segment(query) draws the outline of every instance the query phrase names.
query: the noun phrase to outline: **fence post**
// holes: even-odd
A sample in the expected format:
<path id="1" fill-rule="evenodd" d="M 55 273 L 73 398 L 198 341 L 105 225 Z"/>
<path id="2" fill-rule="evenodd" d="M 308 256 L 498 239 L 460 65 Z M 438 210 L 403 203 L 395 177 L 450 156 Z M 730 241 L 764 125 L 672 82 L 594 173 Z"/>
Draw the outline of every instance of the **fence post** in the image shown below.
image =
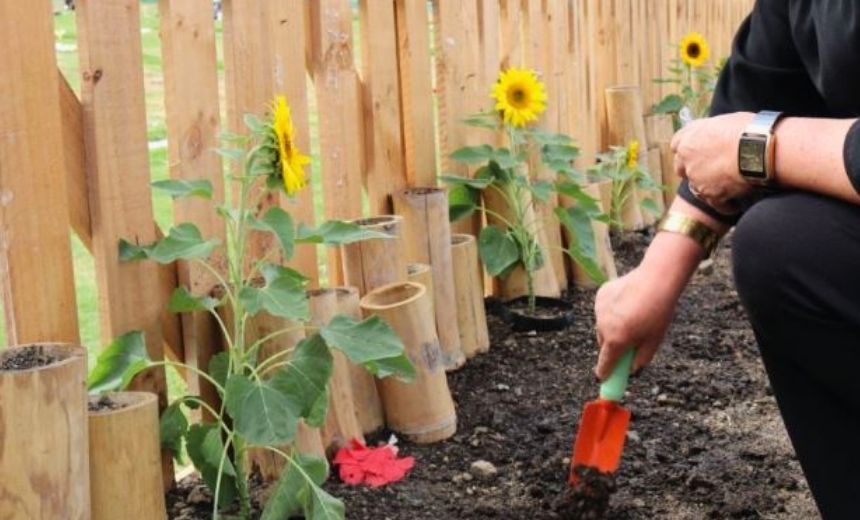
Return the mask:
<path id="1" fill-rule="evenodd" d="M 132 330 L 144 330 L 150 358 L 163 359 L 163 337 L 160 319 L 163 305 L 159 280 L 159 267 L 153 262 L 120 263 L 117 244 L 120 238 L 143 244 L 153 242 L 157 237 L 150 195 L 150 176 L 146 129 L 139 4 L 138 0 L 119 0 L 108 2 L 97 0 L 80 0 L 77 5 L 78 40 L 81 60 L 82 91 L 87 167 L 93 235 L 93 249 L 99 285 L 99 297 L 103 341 Z M 166 384 L 164 370 L 149 370 L 135 380 L 133 389 L 158 393 L 162 407 L 166 402 Z M 172 462 L 168 453 L 163 458 L 163 473 L 166 485 L 173 482 Z"/>
<path id="2" fill-rule="evenodd" d="M 13 0 L 0 0 L 0 34 L 4 39 L 0 56 L 0 188 L 0 285 L 2 285 L 8 344 L 47 341 L 80 342 L 79 336 L 69 230 L 69 221 L 60 117 L 59 84 L 54 51 L 53 18 L 49 2 L 30 3 Z"/>

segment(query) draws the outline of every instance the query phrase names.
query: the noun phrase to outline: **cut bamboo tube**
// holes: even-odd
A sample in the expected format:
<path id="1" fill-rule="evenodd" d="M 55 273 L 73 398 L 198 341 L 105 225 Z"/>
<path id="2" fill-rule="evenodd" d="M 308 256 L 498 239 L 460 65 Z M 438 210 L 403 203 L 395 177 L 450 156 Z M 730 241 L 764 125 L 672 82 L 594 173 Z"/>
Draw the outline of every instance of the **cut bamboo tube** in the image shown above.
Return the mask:
<path id="1" fill-rule="evenodd" d="M 368 433 L 375 431 L 384 426 L 384 415 L 381 401 L 377 391 L 375 378 L 363 367 L 349 363 L 349 370 L 355 408 L 356 417 L 363 432 Z M 337 287 L 336 291 L 337 303 L 337 313 L 356 319 L 361 319 L 360 300 L 358 290 L 354 287 Z"/>
<path id="2" fill-rule="evenodd" d="M 514 212 L 504 196 L 494 189 L 485 189 L 483 193 L 483 202 L 487 209 L 487 220 L 489 224 L 507 230 L 507 225 L 497 215 L 510 222 L 515 222 L 516 218 Z M 528 287 L 525 269 L 520 265 L 515 268 L 509 273 L 499 279 L 500 291 L 503 300 L 509 300 L 528 295 Z M 554 267 L 545 254 L 546 260 L 541 268 L 533 273 L 533 282 L 535 295 L 556 298 L 560 296 L 559 285 L 555 275 Z M 534 235 L 543 251 L 547 252 L 548 242 L 543 230 L 543 226 L 536 222 L 536 217 L 530 199 L 530 194 L 523 193 L 524 199 L 523 204 L 527 209 L 524 219 L 525 225 L 536 230 Z"/>
<path id="3" fill-rule="evenodd" d="M 433 285 L 433 275 L 431 267 L 427 264 L 421 263 L 411 263 L 407 265 L 408 281 L 424 285 L 427 290 L 428 296 L 431 302 L 431 306 L 434 306 Z"/>
<path id="4" fill-rule="evenodd" d="M 653 114 L 647 118 L 646 129 L 650 136 L 649 141 L 651 145 L 658 147 L 661 159 L 661 175 L 654 178 L 665 187 L 663 194 L 665 206 L 669 207 L 674 197 L 681 179 L 677 175 L 674 168 L 674 154 L 671 149 L 671 141 L 674 135 L 674 129 L 672 116 L 668 114 Z"/>
<path id="5" fill-rule="evenodd" d="M 87 372 L 86 351 L 75 345 L 53 343 L 25 345 L 0 352 L 0 369 L 0 514 L 3 518 L 37 520 L 89 520 L 91 513 L 90 505 L 86 382 Z M 12 361 L 32 355 L 44 362 L 34 368 L 16 369 L 10 366 Z"/>
<path id="6" fill-rule="evenodd" d="M 640 148 L 639 165 L 647 166 L 647 152 L 648 146 L 643 115 L 643 107 L 639 88 L 634 86 L 616 86 L 605 89 L 607 121 L 607 142 L 609 146 L 628 146 L 631 141 L 635 140 L 639 142 Z M 621 217 L 625 229 L 641 229 L 654 221 L 643 213 L 639 205 L 640 198 L 636 187 L 631 187 L 630 194 L 622 208 Z"/>
<path id="7" fill-rule="evenodd" d="M 394 198 L 395 212 L 403 217 L 403 235 L 407 261 L 425 263 L 429 264 L 433 273 L 433 310 L 435 317 L 436 328 L 443 354 L 443 360 L 446 370 L 454 370 L 461 367 L 466 361 L 461 347 L 457 321 L 451 250 L 451 231 L 449 219 L 447 191 L 443 188 L 410 188 L 396 192 Z"/>
<path id="8" fill-rule="evenodd" d="M 452 238 L 452 249 L 458 322 L 462 348 L 466 357 L 470 358 L 489 350 L 490 345 L 483 294 L 482 272 L 478 260 L 477 244 L 474 236 L 466 234 L 454 234 Z"/>
<path id="9" fill-rule="evenodd" d="M 386 215 L 355 220 L 351 221 L 363 228 L 391 235 L 391 239 L 369 239 L 342 246 L 343 270 L 344 285 L 358 288 L 360 296 L 380 286 L 407 280 L 402 235 L 403 218 L 397 215 Z"/>
<path id="10" fill-rule="evenodd" d="M 281 352 L 289 351 L 305 338 L 305 328 L 303 324 L 272 315 L 265 312 L 260 312 L 247 320 L 245 331 L 245 344 L 249 347 L 258 340 L 266 337 L 276 331 L 287 330 L 290 331 L 273 337 L 261 345 L 258 356 L 258 363 L 262 363 Z M 253 466 L 257 468 L 264 481 L 269 482 L 278 480 L 287 462 L 278 454 L 262 448 L 250 448 L 249 453 L 249 460 Z M 325 452 L 321 438 L 320 429 L 311 427 L 300 420 L 294 442 L 295 449 L 301 453 L 324 458 Z M 232 309 L 228 304 L 218 309 L 229 329 L 233 322 Z M 284 355 L 282 361 L 287 361 L 290 355 Z M 281 446 L 282 451 L 286 451 L 290 446 Z M 262 377 L 269 377 L 272 373 L 264 373 Z"/>
<path id="11" fill-rule="evenodd" d="M 330 389 L 329 409 L 325 425 L 321 428 L 322 444 L 327 449 L 338 449 L 354 439 L 364 441 L 362 427 L 357 420 L 350 376 L 349 362 L 343 353 L 332 349 L 333 369 L 329 385 Z M 311 319 L 309 325 L 316 330 L 326 325 L 338 314 L 337 290 L 328 288 L 308 291 Z"/>
<path id="12" fill-rule="evenodd" d="M 102 398 L 108 400 L 116 409 L 91 410 L 88 417 L 90 461 L 90 492 L 92 504 L 92 520 L 111 520 L 119 518 L 131 518 L 142 520 L 163 520 L 167 515 L 161 471 L 160 431 L 157 398 L 156 394 L 144 392 L 119 392 L 102 397 L 90 396 L 90 407 L 96 407 Z M 133 482 L 133 492 L 128 488 Z"/>
<path id="13" fill-rule="evenodd" d="M 609 227 L 606 223 L 592 220 L 592 229 L 594 236 L 597 260 L 600 267 L 607 279 L 617 278 L 617 269 L 610 241 Z M 606 212 L 611 200 L 612 181 L 607 179 L 602 181 L 583 185 L 583 191 L 595 199 L 601 206 L 602 211 Z M 576 262 L 572 262 L 574 273 L 574 282 L 577 287 L 592 289 L 598 286 Z M 573 239 L 566 228 L 565 233 L 569 242 Z"/>
<path id="14" fill-rule="evenodd" d="M 393 378 L 379 380 L 379 387 L 388 426 L 416 443 L 430 443 L 447 439 L 455 434 L 457 421 L 454 403 L 448 386 L 441 348 L 432 320 L 433 313 L 430 299 L 424 286 L 413 282 L 406 282 L 381 287 L 366 295 L 361 301 L 361 306 L 365 314 L 378 316 L 390 325 L 403 341 L 408 357 L 416 369 L 416 379 L 409 384 Z"/>

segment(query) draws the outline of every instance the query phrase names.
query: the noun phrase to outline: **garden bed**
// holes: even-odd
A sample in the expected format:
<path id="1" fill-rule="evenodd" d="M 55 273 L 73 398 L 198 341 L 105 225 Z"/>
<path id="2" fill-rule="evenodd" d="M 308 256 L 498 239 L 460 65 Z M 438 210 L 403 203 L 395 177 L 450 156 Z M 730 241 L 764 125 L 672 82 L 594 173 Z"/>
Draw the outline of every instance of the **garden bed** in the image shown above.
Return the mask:
<path id="1" fill-rule="evenodd" d="M 682 300 L 676 323 L 654 365 L 631 381 L 627 403 L 634 416 L 608 517 L 621 519 L 782 518 L 815 518 L 817 514 L 780 420 L 747 323 L 732 286 L 728 246 L 723 246 L 711 268 L 699 272 Z M 565 486 L 572 440 L 583 403 L 594 398 L 598 388 L 591 370 L 596 358 L 592 312 L 593 292 L 577 291 L 573 297 L 578 319 L 571 329 L 558 333 L 511 333 L 496 317 L 490 317 L 491 349 L 448 378 L 458 406 L 459 430 L 451 441 L 426 447 L 402 443 L 403 453 L 417 457 L 416 467 L 405 481 L 380 490 L 349 487 L 333 481 L 327 489 L 347 502 L 347 518 L 402 520 L 439 519 L 525 519 L 560 518 L 553 506 Z M 208 518 L 208 499 L 188 480 L 170 498 L 174 518 Z M 625 271 L 641 256 L 646 240 L 641 235 L 633 235 L 615 248 L 621 270 Z M 472 463 L 485 460 L 497 468 L 497 474 L 481 478 L 470 473 Z M 385 433 L 371 440 L 388 439 Z"/>

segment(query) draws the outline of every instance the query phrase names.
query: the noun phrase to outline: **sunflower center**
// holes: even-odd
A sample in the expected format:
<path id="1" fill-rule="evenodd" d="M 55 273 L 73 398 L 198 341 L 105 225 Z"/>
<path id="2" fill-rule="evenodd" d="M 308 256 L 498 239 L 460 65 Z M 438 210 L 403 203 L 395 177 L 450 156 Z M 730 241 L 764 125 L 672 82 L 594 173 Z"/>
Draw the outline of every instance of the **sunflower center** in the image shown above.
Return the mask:
<path id="1" fill-rule="evenodd" d="M 525 89 L 519 86 L 511 88 L 508 92 L 508 100 L 509 104 L 519 109 L 524 108 L 528 105 L 528 94 Z"/>
<path id="2" fill-rule="evenodd" d="M 691 58 L 695 59 L 700 57 L 702 51 L 700 44 L 696 43 L 690 43 L 687 48 L 687 55 Z"/>

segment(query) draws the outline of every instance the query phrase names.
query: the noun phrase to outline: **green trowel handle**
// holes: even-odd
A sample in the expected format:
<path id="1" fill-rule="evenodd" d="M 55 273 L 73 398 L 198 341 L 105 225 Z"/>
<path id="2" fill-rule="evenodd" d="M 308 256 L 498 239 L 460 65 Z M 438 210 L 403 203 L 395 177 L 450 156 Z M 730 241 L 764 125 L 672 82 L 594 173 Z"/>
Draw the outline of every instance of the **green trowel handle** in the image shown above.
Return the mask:
<path id="1" fill-rule="evenodd" d="M 630 373 L 635 354 L 635 348 L 630 348 L 618 361 L 610 376 L 600 385 L 600 398 L 605 400 L 616 401 L 622 400 L 627 386 Z"/>

